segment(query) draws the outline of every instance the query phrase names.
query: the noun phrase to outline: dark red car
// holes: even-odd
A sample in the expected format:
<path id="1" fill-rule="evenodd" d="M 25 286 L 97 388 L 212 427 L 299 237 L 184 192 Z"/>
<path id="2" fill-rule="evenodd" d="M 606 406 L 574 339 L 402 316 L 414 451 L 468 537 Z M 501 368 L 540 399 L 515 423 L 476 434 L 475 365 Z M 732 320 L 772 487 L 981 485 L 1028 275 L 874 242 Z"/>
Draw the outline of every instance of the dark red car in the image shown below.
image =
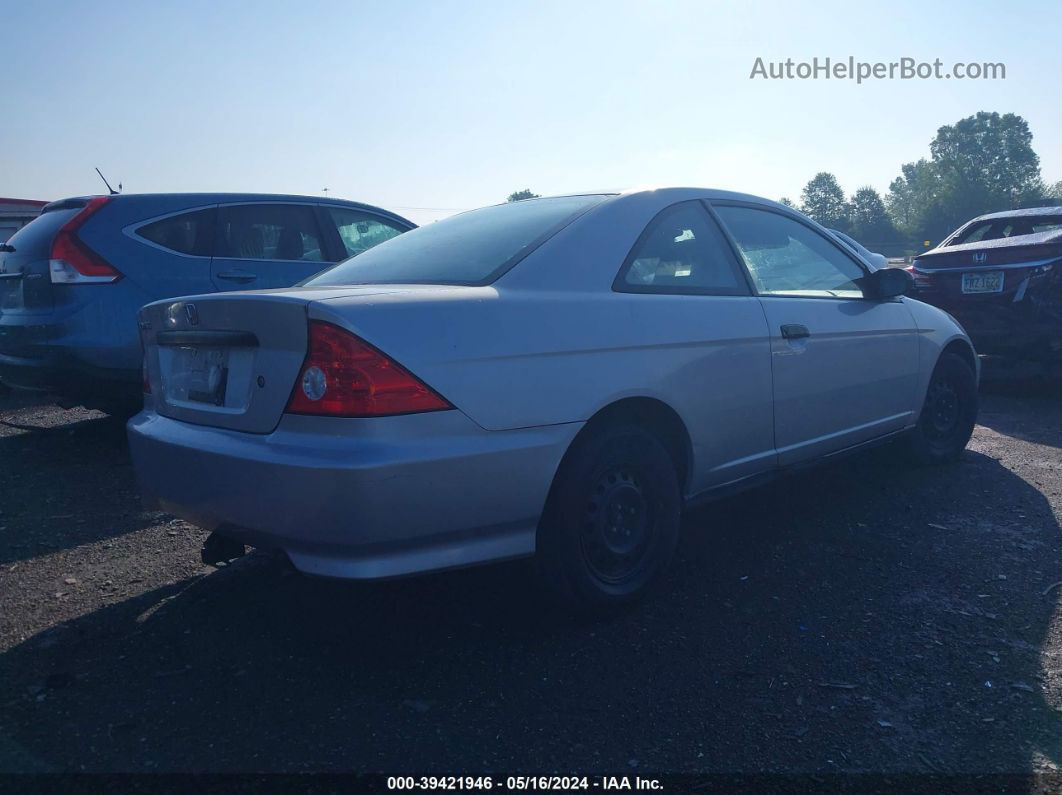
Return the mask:
<path id="1" fill-rule="evenodd" d="M 909 269 L 915 280 L 914 297 L 948 311 L 962 324 L 980 354 L 1012 356 L 1027 359 L 1062 359 L 1062 207 L 1043 207 L 981 215 L 962 226 L 937 247 L 916 258 Z"/>

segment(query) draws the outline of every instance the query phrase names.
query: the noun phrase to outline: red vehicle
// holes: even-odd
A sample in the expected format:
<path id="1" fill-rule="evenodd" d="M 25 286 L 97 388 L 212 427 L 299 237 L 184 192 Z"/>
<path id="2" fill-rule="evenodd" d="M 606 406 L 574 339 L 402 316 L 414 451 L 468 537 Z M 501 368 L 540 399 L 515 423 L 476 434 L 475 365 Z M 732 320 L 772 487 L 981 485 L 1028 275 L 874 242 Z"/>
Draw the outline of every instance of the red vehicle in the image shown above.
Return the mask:
<path id="1" fill-rule="evenodd" d="M 914 297 L 948 311 L 963 325 L 979 353 L 1037 360 L 1062 359 L 1062 207 L 1043 207 L 987 214 L 969 221 L 934 249 L 916 258 L 909 269 L 915 280 Z"/>

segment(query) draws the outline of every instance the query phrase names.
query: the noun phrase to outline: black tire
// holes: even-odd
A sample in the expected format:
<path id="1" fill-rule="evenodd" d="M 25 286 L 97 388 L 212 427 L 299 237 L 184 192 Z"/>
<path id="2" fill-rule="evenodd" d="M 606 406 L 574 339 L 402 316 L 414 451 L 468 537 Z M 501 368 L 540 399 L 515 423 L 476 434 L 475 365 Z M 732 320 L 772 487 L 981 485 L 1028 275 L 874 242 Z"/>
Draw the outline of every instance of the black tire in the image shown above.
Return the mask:
<path id="1" fill-rule="evenodd" d="M 919 463 L 931 465 L 949 463 L 957 460 L 971 438 L 978 412 L 978 394 L 976 377 L 972 368 L 961 356 L 946 352 L 940 358 L 932 374 L 918 424 L 909 441 L 911 456 Z"/>
<path id="2" fill-rule="evenodd" d="M 590 431 L 575 441 L 558 470 L 539 529 L 536 562 L 543 583 L 566 609 L 574 609 L 585 615 L 600 615 L 629 605 L 643 597 L 671 559 L 678 541 L 682 508 L 681 491 L 675 465 L 666 449 L 654 436 L 638 426 L 625 424 Z"/>

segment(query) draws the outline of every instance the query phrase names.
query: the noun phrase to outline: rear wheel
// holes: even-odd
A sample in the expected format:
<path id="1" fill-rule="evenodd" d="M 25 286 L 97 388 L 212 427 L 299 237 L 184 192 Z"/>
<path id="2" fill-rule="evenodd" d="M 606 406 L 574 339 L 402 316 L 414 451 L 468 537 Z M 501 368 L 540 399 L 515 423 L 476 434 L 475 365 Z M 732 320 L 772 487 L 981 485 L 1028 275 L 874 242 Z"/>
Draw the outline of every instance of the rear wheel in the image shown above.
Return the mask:
<path id="1" fill-rule="evenodd" d="M 600 613 L 630 604 L 643 596 L 671 559 L 678 539 L 681 514 L 681 494 L 676 468 L 665 448 L 654 436 L 637 426 L 625 425 L 601 429 L 576 440 L 558 472 L 539 531 L 537 559 L 546 586 L 566 605 L 587 613 Z"/>
<path id="2" fill-rule="evenodd" d="M 960 356 L 946 352 L 940 358 L 932 375 L 918 425 L 913 433 L 910 441 L 911 451 L 917 461 L 928 464 L 937 464 L 956 461 L 971 437 L 978 413 L 978 396 L 976 378 L 970 365 Z"/>

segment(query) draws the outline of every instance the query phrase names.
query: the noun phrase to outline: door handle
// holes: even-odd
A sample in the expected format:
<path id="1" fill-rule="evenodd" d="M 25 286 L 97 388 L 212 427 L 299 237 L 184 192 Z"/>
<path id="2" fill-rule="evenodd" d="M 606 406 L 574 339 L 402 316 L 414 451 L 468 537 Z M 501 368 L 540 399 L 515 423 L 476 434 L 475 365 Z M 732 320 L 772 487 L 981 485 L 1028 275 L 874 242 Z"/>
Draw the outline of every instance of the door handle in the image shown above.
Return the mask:
<path id="1" fill-rule="evenodd" d="M 781 333 L 783 337 L 788 340 L 793 340 L 802 339 L 810 337 L 810 332 L 806 326 L 798 324 L 785 324 L 781 326 Z"/>
<path id="2" fill-rule="evenodd" d="M 257 274 L 250 273 L 243 271 L 225 271 L 217 274 L 217 278 L 230 281 L 241 282 L 248 282 L 253 281 L 257 278 Z"/>

